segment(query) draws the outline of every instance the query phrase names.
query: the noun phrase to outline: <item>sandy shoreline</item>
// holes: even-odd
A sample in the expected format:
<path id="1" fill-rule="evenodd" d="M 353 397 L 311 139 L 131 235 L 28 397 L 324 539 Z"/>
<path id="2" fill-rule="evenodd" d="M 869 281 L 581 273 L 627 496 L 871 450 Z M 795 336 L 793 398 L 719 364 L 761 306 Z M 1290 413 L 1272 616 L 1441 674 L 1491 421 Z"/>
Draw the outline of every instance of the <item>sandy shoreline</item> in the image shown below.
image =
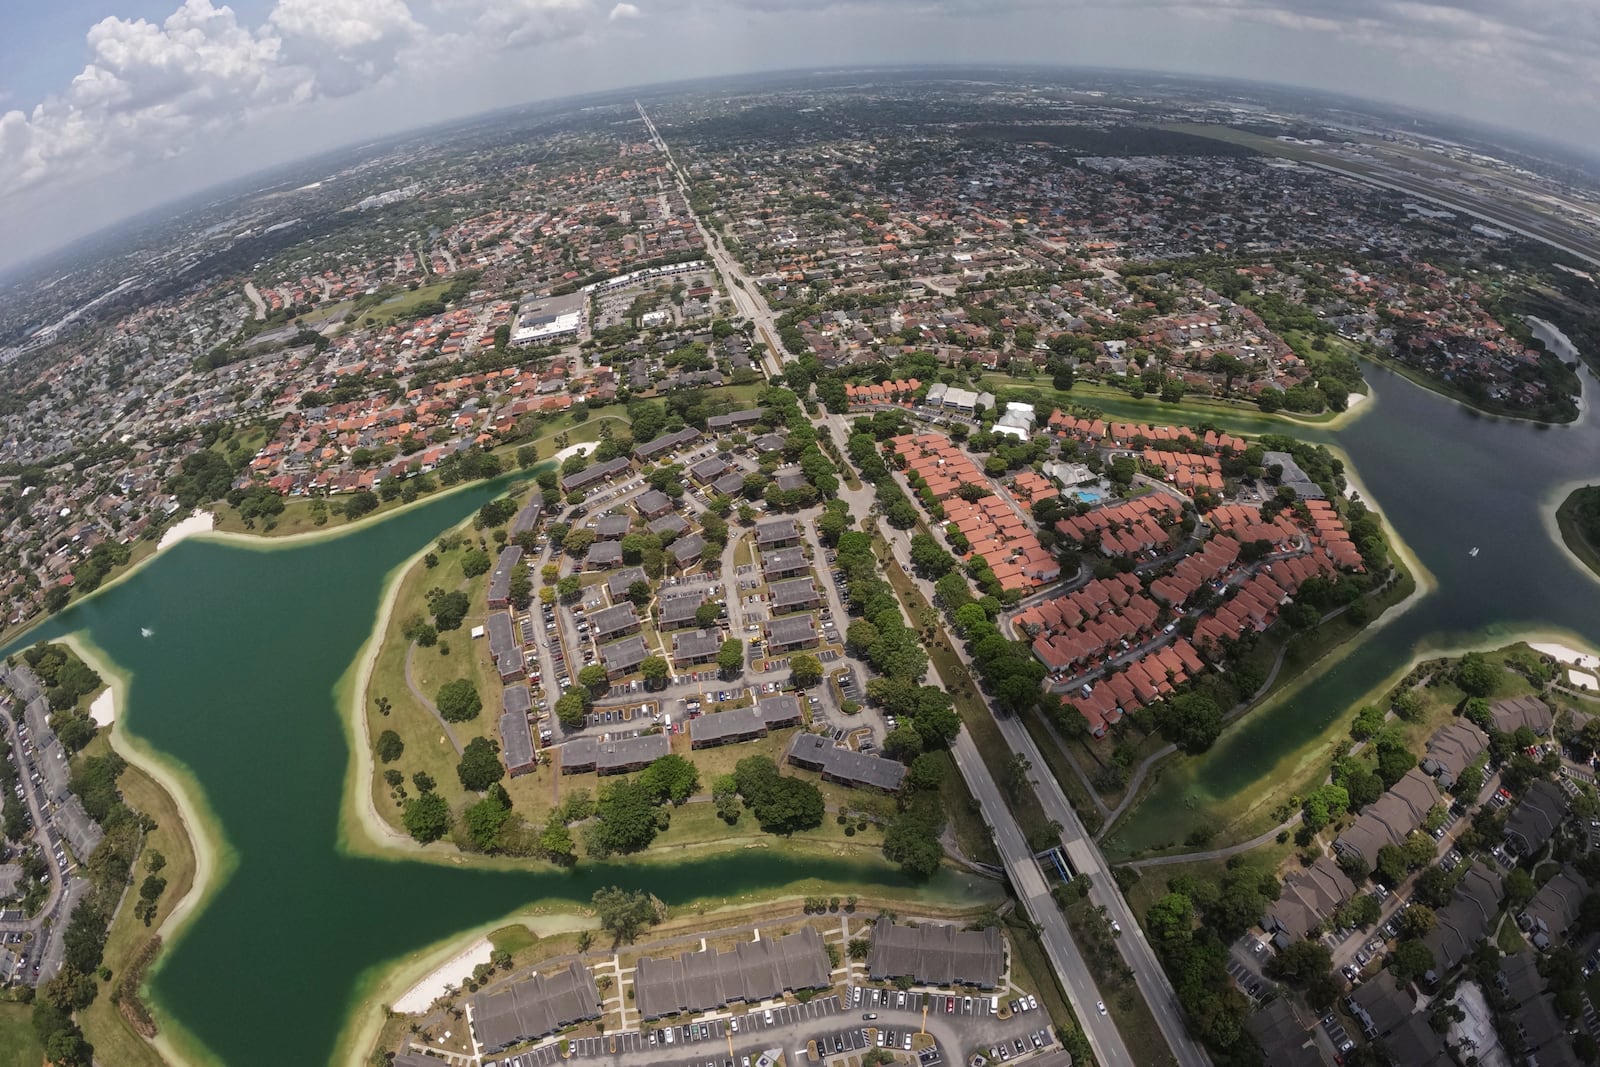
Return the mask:
<path id="1" fill-rule="evenodd" d="M 162 551 L 194 535 L 211 532 L 215 525 L 215 517 L 212 512 L 201 510 L 185 518 L 164 532 L 157 545 L 157 552 Z"/>
<path id="2" fill-rule="evenodd" d="M 554 462 L 558 469 L 565 460 L 575 455 L 591 455 L 597 447 L 597 443 L 584 443 L 570 446 L 557 452 L 548 462 Z"/>
<path id="3" fill-rule="evenodd" d="M 407 1014 L 423 1014 L 436 999 L 444 995 L 452 988 L 461 988 L 470 977 L 477 965 L 490 962 L 494 948 L 487 938 L 481 937 L 428 974 L 393 1003 L 392 1011 Z"/>
<path id="4" fill-rule="evenodd" d="M 91 704 L 89 710 L 90 719 L 99 727 L 105 727 L 111 725 L 116 717 L 117 703 L 114 688 L 109 685 Z"/>

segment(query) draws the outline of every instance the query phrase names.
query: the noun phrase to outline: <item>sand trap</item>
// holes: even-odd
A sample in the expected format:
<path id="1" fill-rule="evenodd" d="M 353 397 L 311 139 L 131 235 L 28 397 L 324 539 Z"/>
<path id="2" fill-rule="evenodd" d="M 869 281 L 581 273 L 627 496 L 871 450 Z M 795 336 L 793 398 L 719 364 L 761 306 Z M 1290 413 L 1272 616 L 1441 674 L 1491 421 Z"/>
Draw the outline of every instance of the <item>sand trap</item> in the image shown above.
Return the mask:
<path id="1" fill-rule="evenodd" d="M 92 721 L 98 726 L 103 727 L 111 725 L 114 721 L 116 716 L 116 702 L 113 688 L 107 687 L 91 704 L 89 711 Z"/>
<path id="2" fill-rule="evenodd" d="M 1591 672 L 1600 669 L 1600 656 L 1579 651 L 1568 645 L 1557 642 L 1542 641 L 1529 643 L 1529 647 L 1538 652 L 1551 656 L 1561 662 L 1572 665 Z"/>
<path id="3" fill-rule="evenodd" d="M 436 999 L 445 994 L 447 986 L 460 988 L 479 963 L 489 963 L 494 949 L 487 938 L 480 938 L 467 948 L 431 972 L 403 995 L 392 1006 L 394 1011 L 403 1014 L 420 1014 L 426 1011 Z"/>
<path id="4" fill-rule="evenodd" d="M 158 542 L 157 551 L 163 550 L 195 534 L 212 531 L 215 524 L 215 517 L 211 512 L 199 511 L 184 519 L 166 531 Z"/>

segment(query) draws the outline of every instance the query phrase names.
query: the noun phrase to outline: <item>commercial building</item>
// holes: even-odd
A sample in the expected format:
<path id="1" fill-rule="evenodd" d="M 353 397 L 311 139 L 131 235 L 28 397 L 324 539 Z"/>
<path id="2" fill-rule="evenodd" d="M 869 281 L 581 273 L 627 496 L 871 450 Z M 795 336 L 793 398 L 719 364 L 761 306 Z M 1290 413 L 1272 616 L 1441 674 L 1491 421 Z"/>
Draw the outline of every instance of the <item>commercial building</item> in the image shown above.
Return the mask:
<path id="1" fill-rule="evenodd" d="M 568 294 L 561 296 L 526 296 L 519 304 L 511 330 L 509 341 L 513 346 L 544 344 L 577 339 L 583 324 L 585 299 L 582 294 Z"/>
<path id="2" fill-rule="evenodd" d="M 915 984 L 942 986 L 967 985 L 987 989 L 997 988 L 1005 971 L 1004 941 L 997 926 L 990 926 L 978 931 L 964 930 L 949 924 L 922 923 L 916 926 L 899 925 L 884 915 L 875 922 L 867 965 L 869 975 L 873 981 L 887 981 L 908 976 Z"/>

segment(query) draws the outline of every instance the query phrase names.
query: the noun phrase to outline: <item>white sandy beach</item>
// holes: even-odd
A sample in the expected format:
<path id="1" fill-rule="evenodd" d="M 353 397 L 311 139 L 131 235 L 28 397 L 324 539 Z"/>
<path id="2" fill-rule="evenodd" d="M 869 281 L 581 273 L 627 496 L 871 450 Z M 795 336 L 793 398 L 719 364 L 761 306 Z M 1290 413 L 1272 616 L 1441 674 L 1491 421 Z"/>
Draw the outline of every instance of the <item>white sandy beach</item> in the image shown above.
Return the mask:
<path id="1" fill-rule="evenodd" d="M 589 455 L 595 451 L 598 444 L 592 442 L 581 444 L 573 445 L 559 451 L 550 458 L 550 462 L 555 463 L 558 468 L 566 459 L 579 454 Z"/>
<path id="2" fill-rule="evenodd" d="M 116 700 L 114 689 L 108 686 L 90 705 L 89 712 L 91 719 L 98 727 L 110 726 L 116 718 Z"/>
<path id="3" fill-rule="evenodd" d="M 460 988 L 471 975 L 476 965 L 490 961 L 494 949 L 487 938 L 479 938 L 465 949 L 432 971 L 393 1003 L 393 1011 L 405 1014 L 422 1014 L 438 998 L 446 993 L 448 987 Z"/>
<path id="4" fill-rule="evenodd" d="M 1551 641 L 1528 642 L 1534 651 L 1551 656 L 1561 662 L 1592 672 L 1600 668 L 1600 656 L 1580 651 L 1564 643 Z"/>
<path id="5" fill-rule="evenodd" d="M 167 530 L 158 542 L 157 551 L 164 550 L 195 534 L 209 532 L 215 527 L 215 516 L 209 511 L 197 511 Z"/>

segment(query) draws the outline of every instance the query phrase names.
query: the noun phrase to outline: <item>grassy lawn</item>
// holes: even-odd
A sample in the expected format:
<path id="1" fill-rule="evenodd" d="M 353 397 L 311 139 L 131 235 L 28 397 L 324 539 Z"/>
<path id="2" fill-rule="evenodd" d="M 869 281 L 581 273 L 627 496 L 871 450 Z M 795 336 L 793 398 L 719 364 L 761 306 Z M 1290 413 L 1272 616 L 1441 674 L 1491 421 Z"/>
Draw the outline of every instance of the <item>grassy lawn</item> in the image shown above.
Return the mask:
<path id="1" fill-rule="evenodd" d="M 31 1021 L 32 1007 L 8 1002 L 0 1004 L 0 1067 L 37 1067 L 44 1062 L 44 1051 L 34 1032 Z"/>
<path id="2" fill-rule="evenodd" d="M 1103 818 L 1093 803 L 1083 782 L 1073 770 L 1049 729 L 1036 712 L 1031 710 L 1021 718 L 1046 762 L 1048 771 L 1058 782 L 1070 803 L 1091 834 L 1097 831 L 1103 823 Z M 1091 764 L 1085 767 L 1086 773 L 1092 773 Z"/>
<path id="3" fill-rule="evenodd" d="M 947 752 L 939 752 L 938 756 L 944 768 L 944 775 L 940 788 L 942 808 L 949 817 L 951 830 L 958 846 L 966 857 L 976 862 L 986 863 L 997 867 L 1001 865 L 1001 858 L 994 844 L 992 836 L 982 818 L 981 809 Z"/>
<path id="4" fill-rule="evenodd" d="M 1556 513 L 1556 520 L 1561 537 L 1566 546 L 1590 570 L 1600 576 L 1600 546 L 1590 541 L 1584 534 L 1578 522 L 1577 509 L 1583 501 L 1600 493 L 1600 486 L 1589 486 L 1574 490 L 1559 506 Z"/>
<path id="5" fill-rule="evenodd" d="M 1135 398 L 1122 389 L 1095 382 L 1079 381 L 1068 392 L 1055 389 L 1048 375 L 1010 377 L 1006 374 L 988 374 L 981 377 L 980 386 L 1001 398 L 1006 391 L 1021 389 L 1039 392 L 1058 405 L 1103 408 L 1112 418 L 1122 417 L 1118 409 L 1155 424 L 1192 424 L 1242 418 L 1257 420 L 1260 425 L 1254 428 L 1244 428 L 1234 432 L 1282 432 L 1296 425 L 1332 423 L 1341 413 L 1297 414 L 1264 413 L 1254 401 L 1204 397 L 1187 397 L 1176 403 L 1164 402 L 1155 397 Z"/>
<path id="6" fill-rule="evenodd" d="M 194 883 L 195 855 L 174 800 L 159 784 L 130 763 L 118 781 L 127 805 L 151 817 L 155 822 L 133 877 L 135 888 L 148 871 L 147 862 L 151 850 L 159 851 L 167 861 L 161 873 L 168 882 L 149 928 L 135 918 L 131 904 L 137 895 L 131 890 L 110 927 L 105 952 L 105 965 L 111 969 L 115 982 Z M 89 1041 L 95 1046 L 97 1062 L 125 1067 L 162 1067 L 162 1058 L 128 1024 L 113 1001 L 110 984 L 102 983 L 99 997 L 78 1017 Z M 110 750 L 105 736 L 98 736 L 85 751 L 89 754 L 102 755 Z"/>
<path id="7" fill-rule="evenodd" d="M 397 294 L 365 310 L 353 324 L 356 329 L 392 321 L 408 320 L 414 317 L 414 309 L 433 300 L 440 299 L 451 283 L 441 282 Z"/>
<path id="8" fill-rule="evenodd" d="M 1515 922 L 1506 916 L 1502 921 L 1495 938 L 1496 945 L 1503 954 L 1510 955 L 1526 950 L 1528 946 Z"/>
<path id="9" fill-rule="evenodd" d="M 533 946 L 538 940 L 531 930 L 521 924 L 514 924 L 489 933 L 488 938 L 495 950 L 514 954 Z"/>

